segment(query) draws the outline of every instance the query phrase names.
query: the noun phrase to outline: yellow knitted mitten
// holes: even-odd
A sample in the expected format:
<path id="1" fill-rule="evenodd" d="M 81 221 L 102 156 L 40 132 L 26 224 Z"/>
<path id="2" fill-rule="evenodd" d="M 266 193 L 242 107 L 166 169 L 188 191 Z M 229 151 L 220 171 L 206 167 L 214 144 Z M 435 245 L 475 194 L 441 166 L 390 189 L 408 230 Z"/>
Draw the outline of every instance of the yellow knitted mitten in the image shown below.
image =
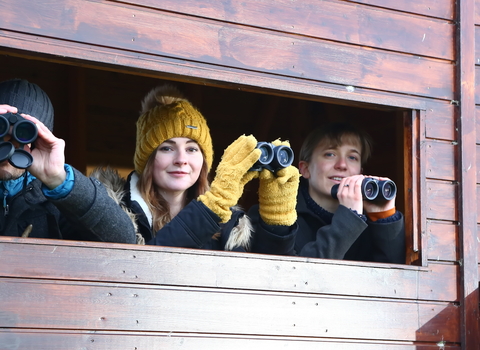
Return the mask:
<path id="1" fill-rule="evenodd" d="M 288 167 L 280 170 L 275 174 L 265 169 L 262 170 L 259 176 L 259 212 L 261 217 L 266 224 L 273 225 L 279 225 L 290 226 L 294 224 L 297 219 L 296 205 L 300 174 L 297 168 L 293 166 Z M 272 142 L 275 146 L 282 145 L 290 146 L 288 142 L 281 142 L 278 140 Z"/>
<path id="2" fill-rule="evenodd" d="M 258 176 L 258 172 L 249 170 L 260 157 L 261 151 L 256 149 L 257 141 L 253 135 L 248 136 L 242 135 L 225 150 L 222 159 L 217 168 L 215 178 L 212 183 L 209 191 L 198 197 L 199 201 L 203 202 L 206 206 L 220 217 L 223 224 L 231 218 L 231 207 L 236 205 L 243 192 L 244 186 L 249 181 Z"/>

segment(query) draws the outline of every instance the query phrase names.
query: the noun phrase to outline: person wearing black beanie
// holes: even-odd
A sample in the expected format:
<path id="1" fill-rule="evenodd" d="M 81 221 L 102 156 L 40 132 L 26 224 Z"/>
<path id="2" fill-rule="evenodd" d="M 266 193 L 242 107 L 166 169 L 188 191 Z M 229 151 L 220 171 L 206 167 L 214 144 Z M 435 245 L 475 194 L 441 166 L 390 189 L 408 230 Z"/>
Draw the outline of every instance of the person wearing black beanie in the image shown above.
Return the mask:
<path id="1" fill-rule="evenodd" d="M 0 119 L 5 131 L 0 139 L 0 188 L 4 212 L 0 216 L 0 236 L 8 236 L 63 239 L 131 243 L 136 243 L 135 227 L 130 217 L 108 194 L 105 188 L 98 179 L 88 178 L 65 162 L 65 142 L 53 135 L 54 110 L 49 97 L 39 86 L 21 78 L 0 82 Z M 35 135 L 30 140 L 22 139 L 17 132 L 19 125 L 26 125 L 35 131 Z"/>

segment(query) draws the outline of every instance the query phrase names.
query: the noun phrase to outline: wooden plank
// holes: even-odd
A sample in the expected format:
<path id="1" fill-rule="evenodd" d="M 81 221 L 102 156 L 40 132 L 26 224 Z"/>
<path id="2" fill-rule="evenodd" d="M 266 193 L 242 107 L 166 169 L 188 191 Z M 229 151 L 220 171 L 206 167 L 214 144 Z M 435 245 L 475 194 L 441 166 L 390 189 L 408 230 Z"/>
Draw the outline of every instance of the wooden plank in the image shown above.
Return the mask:
<path id="1" fill-rule="evenodd" d="M 403 265 L 391 265 L 333 260 L 252 254 L 246 253 L 242 254 L 208 251 L 199 251 L 177 248 L 145 246 L 100 244 L 93 250 L 91 243 L 85 242 L 48 241 L 36 244 L 42 240 L 23 240 L 24 243 L 7 243 L 14 238 L 2 237 L 0 241 L 0 264 L 2 268 L 0 276 L 9 277 L 40 278 L 60 280 L 94 281 L 116 283 L 139 283 L 151 285 L 167 285 L 256 290 L 261 291 L 278 291 L 353 296 L 386 297 L 413 300 L 455 301 L 457 297 L 453 283 L 447 289 L 444 282 L 457 279 L 457 267 L 452 265 L 432 265 L 427 268 Z"/>
<path id="2" fill-rule="evenodd" d="M 480 255 L 480 223 L 477 223 L 477 253 L 479 257 Z M 479 262 L 479 266 L 480 268 L 480 264 Z"/>
<path id="3" fill-rule="evenodd" d="M 288 0 L 266 0 L 261 2 L 236 0 L 229 1 L 227 6 L 224 2 L 201 0 L 187 1 L 165 0 L 160 2 L 155 0 L 129 0 L 129 4 L 143 6 L 165 11 L 169 11 L 221 21 L 304 36 L 324 39 L 356 45 L 444 59 L 453 60 L 455 26 L 449 21 L 442 21 L 389 10 L 385 10 L 359 4 L 334 0 L 323 0 L 320 6 L 317 1 L 311 0 L 294 3 Z M 402 33 L 401 40 L 397 33 Z"/>
<path id="4" fill-rule="evenodd" d="M 456 208 L 456 193 L 458 190 L 458 185 L 453 183 L 449 183 L 431 180 L 426 180 L 426 197 L 423 197 L 426 202 L 422 206 L 427 212 L 427 219 L 433 219 L 451 221 L 458 221 L 458 216 Z"/>
<path id="5" fill-rule="evenodd" d="M 454 110 L 456 107 L 449 102 L 451 101 L 444 101 L 430 100 L 427 102 L 426 111 L 425 130 L 427 139 L 428 138 L 440 139 L 453 141 L 457 138 L 455 130 Z"/>
<path id="6" fill-rule="evenodd" d="M 357 350 L 438 350 L 439 346 L 435 343 L 376 341 L 363 341 L 359 340 L 282 337 L 271 337 L 232 335 L 231 336 L 176 333 L 150 333 L 132 332 L 126 333 L 97 331 L 93 334 L 89 332 L 36 331 L 32 330 L 27 331 L 15 329 L 0 330 L 0 343 L 8 349 L 36 350 L 41 349 L 57 350 L 72 349 L 98 349 L 107 350 L 130 349 L 180 349 L 184 350 L 213 349 L 243 350 L 246 348 L 268 350 L 277 350 L 283 348 L 295 350 L 315 350 L 319 349 L 340 350 L 348 350 L 353 348 Z M 442 349 L 449 350 L 461 350 L 460 345 L 446 344 Z"/>
<path id="7" fill-rule="evenodd" d="M 480 106 L 476 106 L 475 114 L 476 116 L 476 134 L 477 138 L 476 143 L 479 144 L 480 144 Z"/>
<path id="8" fill-rule="evenodd" d="M 475 96 L 475 103 L 476 105 L 480 105 L 480 62 L 480 56 L 476 56 L 475 61 L 477 64 L 475 67 L 475 86 L 474 90 Z M 479 38 L 479 40 L 476 44 L 480 45 L 480 38 L 479 36 L 475 36 Z"/>
<path id="9" fill-rule="evenodd" d="M 160 287 L 154 288 L 142 285 L 131 285 L 86 283 L 50 282 L 43 280 L 32 281 L 13 279 L 0 279 L 0 292 L 2 296 L 0 328 L 20 328 L 127 331 L 179 332 L 213 334 L 231 334 L 360 339 L 364 340 L 375 339 L 413 341 L 436 341 L 459 342 L 458 324 L 459 310 L 454 304 L 440 303 L 390 301 L 383 298 L 377 299 L 325 297 L 295 293 L 264 293 L 236 290 Z"/>
<path id="10" fill-rule="evenodd" d="M 455 161 L 456 143 L 452 144 L 452 143 L 432 141 L 428 141 L 425 143 L 426 151 L 426 175 L 428 178 L 454 181 L 456 176 L 455 169 Z"/>
<path id="11" fill-rule="evenodd" d="M 3 3 L 4 12 L 12 14 L 4 19 L 3 30 L 26 32 L 36 36 L 49 37 L 101 47 L 105 50 L 109 47 L 153 55 L 198 62 L 297 78 L 321 81 L 339 85 L 394 91 L 402 93 L 449 99 L 453 97 L 453 76 L 454 66 L 449 62 L 358 47 L 316 39 L 312 39 L 235 25 L 223 24 L 174 14 L 127 8 L 104 3 L 88 2 L 77 0 L 65 0 L 46 4 L 37 2 L 33 4 L 26 0 Z M 20 6 L 30 9 L 29 13 L 16 16 L 16 11 Z M 194 37 L 184 33 L 195 33 Z M 67 6 L 71 11 L 64 11 Z"/>
<path id="12" fill-rule="evenodd" d="M 355 103 L 364 107 L 381 106 L 415 109 L 425 109 L 425 99 L 393 93 L 385 91 L 374 91 L 357 87 L 353 90 L 347 87 L 320 82 L 311 82 L 288 77 L 271 75 L 220 66 L 216 67 L 200 62 L 190 62 L 163 57 L 154 57 L 144 53 L 122 51 L 117 49 L 96 47 L 94 51 L 90 45 L 68 42 L 50 38 L 33 37 L 26 34 L 0 31 L 0 52 L 16 56 L 28 58 L 38 58 L 52 62 L 78 65 L 77 59 L 82 61 L 82 66 L 98 69 L 106 69 L 112 71 L 178 81 L 188 80 L 188 82 L 225 88 L 234 88 L 238 90 L 284 96 L 305 98 L 330 103 L 338 103 L 338 100 L 347 100 L 351 103 Z"/>
<path id="13" fill-rule="evenodd" d="M 455 15 L 455 6 L 454 2 L 447 0 L 438 1 L 434 0 L 424 0 L 420 1 L 414 0 L 350 0 L 353 2 L 372 5 L 385 8 L 394 9 L 411 13 L 415 13 L 423 15 L 436 17 L 453 20 Z"/>
<path id="14" fill-rule="evenodd" d="M 478 205 L 476 206 L 477 212 L 477 223 L 480 223 L 480 205 Z M 480 198 L 480 185 L 477 185 L 476 188 L 476 194 L 477 198 Z"/>
<path id="15" fill-rule="evenodd" d="M 476 149 L 476 181 L 477 185 L 480 184 L 480 145 L 477 144 Z"/>
<path id="16" fill-rule="evenodd" d="M 428 248 L 428 260 L 447 261 L 458 261 L 458 248 L 457 244 L 458 234 L 458 226 L 452 223 L 448 223 L 429 220 L 427 222 Z"/>
<path id="17" fill-rule="evenodd" d="M 455 88 L 459 101 L 459 106 L 455 117 L 459 134 L 459 151 L 457 167 L 459 184 L 458 189 L 459 235 L 461 267 L 461 277 L 459 281 L 459 294 L 462 306 L 460 316 L 462 346 L 466 349 L 472 349 L 479 346 L 480 342 L 479 303 L 480 303 L 477 246 L 477 212 L 478 196 L 476 192 L 476 127 L 475 106 L 477 94 L 475 90 L 477 86 L 475 77 L 476 69 L 475 45 L 477 33 L 475 27 L 475 0 L 461 0 L 456 2 L 457 8 L 457 18 L 459 25 L 457 44 L 458 61 L 457 66 Z"/>
<path id="18" fill-rule="evenodd" d="M 474 18 L 475 25 L 480 25 L 480 2 L 477 0 L 475 0 L 475 20 Z"/>

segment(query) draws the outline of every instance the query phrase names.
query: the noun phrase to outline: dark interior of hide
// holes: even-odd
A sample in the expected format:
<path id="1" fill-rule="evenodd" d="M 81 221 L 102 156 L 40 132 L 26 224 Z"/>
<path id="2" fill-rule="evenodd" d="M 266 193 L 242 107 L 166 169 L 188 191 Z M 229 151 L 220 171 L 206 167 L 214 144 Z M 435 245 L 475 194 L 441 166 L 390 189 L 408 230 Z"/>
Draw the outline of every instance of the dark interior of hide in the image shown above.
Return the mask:
<path id="1" fill-rule="evenodd" d="M 289 140 L 296 157 L 294 165 L 298 163 L 298 155 L 303 139 L 314 128 L 332 121 L 347 121 L 366 130 L 374 139 L 373 156 L 364 168 L 364 174 L 389 177 L 398 184 L 398 194 L 397 207 L 403 211 L 404 156 L 403 151 L 403 123 L 401 115 L 397 110 L 374 106 L 359 105 L 340 100 L 326 100 L 319 97 L 289 97 L 287 92 L 263 90 L 255 87 L 236 86 L 219 82 L 201 82 L 180 75 L 168 79 L 155 77 L 159 72 L 138 72 L 134 74 L 110 70 L 106 67 L 98 68 L 73 62 L 64 63 L 52 62 L 47 59 L 31 59 L 3 54 L 0 58 L 0 79 L 23 78 L 38 84 L 49 94 L 55 109 L 55 135 L 66 140 L 66 161 L 87 174 L 94 166 L 109 165 L 118 169 L 124 176 L 134 167 L 132 162 L 135 146 L 135 123 L 139 114 L 141 100 L 150 89 L 166 82 L 176 85 L 207 119 L 213 139 L 215 156 L 211 178 L 225 148 L 241 134 L 252 134 L 260 141 Z M 256 203 L 258 183 L 254 180 L 246 188 L 240 204 L 244 209 Z"/>

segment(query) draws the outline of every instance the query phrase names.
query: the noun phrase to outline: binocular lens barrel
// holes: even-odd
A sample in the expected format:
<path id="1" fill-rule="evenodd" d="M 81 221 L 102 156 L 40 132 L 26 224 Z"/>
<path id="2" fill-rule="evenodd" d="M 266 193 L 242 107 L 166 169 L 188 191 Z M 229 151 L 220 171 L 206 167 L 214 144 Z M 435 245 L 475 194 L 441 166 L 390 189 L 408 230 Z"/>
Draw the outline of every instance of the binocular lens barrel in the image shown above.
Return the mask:
<path id="1" fill-rule="evenodd" d="M 34 142 L 38 135 L 38 129 L 34 123 L 22 117 L 21 115 L 12 113 L 7 113 L 0 116 L 0 142 L 0 161 L 8 160 L 11 165 L 17 168 L 24 169 L 30 167 L 33 161 L 33 158 L 31 154 L 23 149 L 24 145 Z M 10 133 L 14 139 L 21 145 L 16 149 L 12 142 L 8 142 L 3 141 L 3 137 Z M 13 126 L 12 130 L 10 131 L 10 126 Z"/>
<path id="2" fill-rule="evenodd" d="M 264 168 L 269 170 L 275 172 L 281 169 L 289 166 L 293 163 L 294 157 L 293 151 L 290 147 L 281 145 L 279 146 L 275 146 L 271 143 L 265 142 L 258 142 L 256 148 L 261 149 L 261 155 L 258 161 L 254 165 L 251 170 L 260 171 Z"/>
<path id="3" fill-rule="evenodd" d="M 267 165 L 271 163 L 274 157 L 274 149 L 272 144 L 265 142 L 259 142 L 256 148 L 260 149 L 261 153 L 261 155 L 259 159 L 256 164 L 263 165 Z"/>
<path id="4" fill-rule="evenodd" d="M 32 122 L 22 117 L 18 114 L 11 113 L 7 113 L 0 116 L 0 137 L 3 137 L 8 134 L 10 130 L 10 126 L 14 126 L 11 133 L 13 138 L 17 141 L 22 144 L 26 144 L 31 143 L 36 139 L 38 135 L 38 131 L 36 125 Z"/>
<path id="5" fill-rule="evenodd" d="M 378 180 L 371 178 L 365 178 L 362 182 L 361 188 L 363 199 L 370 201 L 375 201 L 380 202 L 387 201 L 393 199 L 396 195 L 396 186 L 394 182 L 390 180 Z M 331 196 L 337 200 L 337 196 L 339 185 L 337 184 L 332 187 L 331 192 Z"/>
<path id="6" fill-rule="evenodd" d="M 38 131 L 36 125 L 30 121 L 26 120 L 19 122 L 15 124 L 12 132 L 13 137 L 19 142 L 25 144 L 31 143 L 36 139 L 38 135 Z"/>
<path id="7" fill-rule="evenodd" d="M 393 199 L 396 195 L 397 190 L 396 186 L 394 182 L 390 180 L 386 180 L 388 181 L 380 181 L 379 184 L 379 196 L 381 196 L 383 200 L 387 201 Z"/>

